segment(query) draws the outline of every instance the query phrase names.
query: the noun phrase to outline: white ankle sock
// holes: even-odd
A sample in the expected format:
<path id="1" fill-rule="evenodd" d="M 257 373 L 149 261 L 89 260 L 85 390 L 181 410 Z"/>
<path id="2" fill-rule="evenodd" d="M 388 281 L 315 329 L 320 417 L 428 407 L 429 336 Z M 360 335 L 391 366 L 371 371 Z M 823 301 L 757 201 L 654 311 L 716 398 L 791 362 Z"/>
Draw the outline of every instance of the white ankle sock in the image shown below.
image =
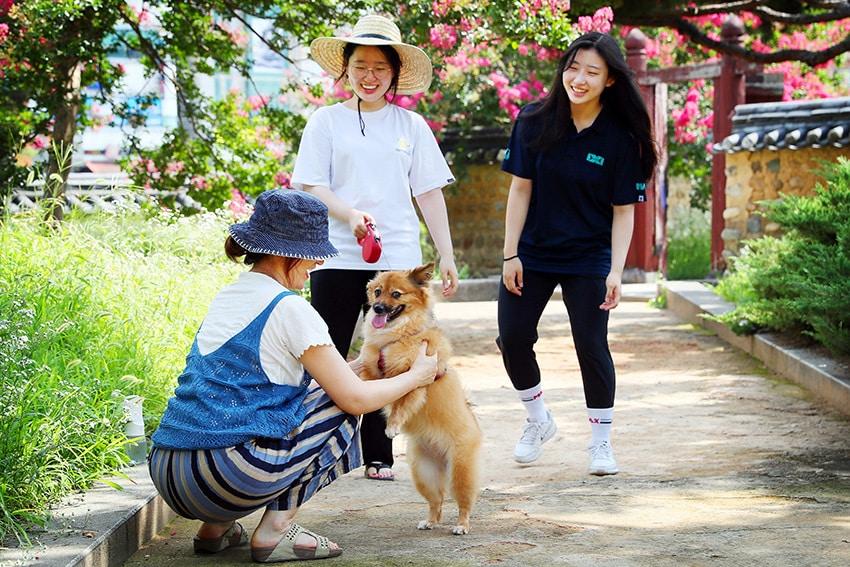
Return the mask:
<path id="1" fill-rule="evenodd" d="M 544 422 L 548 421 L 549 417 L 548 412 L 543 399 L 543 393 L 541 383 L 531 388 L 524 390 L 518 390 L 519 397 L 523 404 L 527 412 L 530 421 Z"/>
<path id="2" fill-rule="evenodd" d="M 587 408 L 588 417 L 591 425 L 592 435 L 592 445 L 596 445 L 604 441 L 610 442 L 610 434 L 613 415 L 613 407 L 605 409 Z"/>

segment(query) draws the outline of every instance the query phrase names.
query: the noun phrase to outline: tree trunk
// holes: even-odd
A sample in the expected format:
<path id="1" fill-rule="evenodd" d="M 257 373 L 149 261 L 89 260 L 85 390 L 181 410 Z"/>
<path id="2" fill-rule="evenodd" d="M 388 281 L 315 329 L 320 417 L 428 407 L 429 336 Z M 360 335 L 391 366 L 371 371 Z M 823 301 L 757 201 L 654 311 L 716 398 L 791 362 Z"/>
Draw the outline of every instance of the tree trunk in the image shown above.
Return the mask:
<path id="1" fill-rule="evenodd" d="M 81 103 L 81 78 L 82 62 L 72 60 L 61 75 L 65 77 L 62 89 L 66 94 L 64 101 L 55 111 L 55 122 L 53 132 L 53 146 L 49 154 L 47 174 L 45 181 L 45 197 L 51 199 L 52 205 L 47 218 L 60 222 L 63 218 L 64 212 L 63 208 L 68 174 L 72 165 L 73 153 L 73 143 L 76 131 L 77 119 Z"/>

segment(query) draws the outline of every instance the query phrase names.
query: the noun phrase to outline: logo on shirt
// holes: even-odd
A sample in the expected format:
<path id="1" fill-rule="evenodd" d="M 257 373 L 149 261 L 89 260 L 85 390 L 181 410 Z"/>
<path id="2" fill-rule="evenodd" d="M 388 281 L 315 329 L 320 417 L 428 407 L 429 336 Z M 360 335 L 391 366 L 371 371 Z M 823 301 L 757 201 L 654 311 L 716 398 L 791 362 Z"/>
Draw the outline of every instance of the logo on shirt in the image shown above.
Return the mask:
<path id="1" fill-rule="evenodd" d="M 646 183 L 636 183 L 636 190 L 640 192 L 642 192 L 646 190 Z"/>
<path id="2" fill-rule="evenodd" d="M 586 159 L 589 162 L 599 166 L 603 166 L 604 162 L 604 157 L 592 153 L 588 153 Z"/>
<path id="3" fill-rule="evenodd" d="M 396 150 L 407 152 L 411 149 L 411 145 L 409 141 L 406 137 L 400 137 L 397 143 Z"/>
<path id="4" fill-rule="evenodd" d="M 509 148 L 504 150 L 504 156 L 503 160 L 508 160 L 510 156 L 510 150 Z"/>
<path id="5" fill-rule="evenodd" d="M 646 200 L 646 199 L 645 195 L 642 194 L 637 196 L 637 202 L 645 202 Z"/>

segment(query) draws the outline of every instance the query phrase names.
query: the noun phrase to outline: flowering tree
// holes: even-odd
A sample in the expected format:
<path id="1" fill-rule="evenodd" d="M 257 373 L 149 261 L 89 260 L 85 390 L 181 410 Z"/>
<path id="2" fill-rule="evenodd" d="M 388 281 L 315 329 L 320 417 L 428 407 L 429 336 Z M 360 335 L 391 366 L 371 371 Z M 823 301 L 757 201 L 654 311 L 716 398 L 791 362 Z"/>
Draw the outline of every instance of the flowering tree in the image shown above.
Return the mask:
<path id="1" fill-rule="evenodd" d="M 782 12 L 771 2 L 666 2 L 656 11 L 649 13 L 624 6 L 615 13 L 619 33 L 623 38 L 635 24 L 649 36 L 647 50 L 650 66 L 655 68 L 714 60 L 721 54 L 728 53 L 749 61 L 765 64 L 765 73 L 779 73 L 784 77 L 782 100 L 821 98 L 844 95 L 848 90 L 836 69 L 846 61 L 846 51 L 850 41 L 850 8 L 847 3 L 823 2 L 797 3 L 796 12 Z M 694 189 L 691 194 L 692 205 L 703 210 L 707 208 L 710 195 L 710 181 L 712 130 L 712 101 L 714 94 L 712 85 L 701 80 L 682 85 L 671 85 L 671 118 L 669 129 L 672 142 L 668 148 L 668 169 L 670 174 L 688 178 Z M 738 47 L 719 42 L 722 23 L 732 14 L 739 16 L 746 29 L 742 45 Z"/>
<path id="2" fill-rule="evenodd" d="M 261 40 L 285 56 L 290 48 L 332 29 L 332 22 L 348 20 L 350 11 L 364 10 L 364 2 L 354 0 L 343 6 L 332 0 L 253 0 L 238 2 L 228 0 L 83 0 L 0 0 L 0 180 L 0 197 L 22 181 L 21 149 L 28 146 L 38 150 L 52 142 L 62 147 L 71 147 L 77 129 L 91 121 L 91 105 L 114 103 L 115 119 L 139 124 L 146 104 L 155 102 L 151 96 L 138 107 L 117 104 L 115 97 L 123 70 L 109 61 L 108 54 L 120 45 L 141 53 L 147 74 L 164 76 L 176 89 L 184 132 L 192 134 L 182 138 L 205 141 L 210 149 L 208 157 L 215 163 L 226 163 L 221 156 L 233 154 L 225 145 L 230 139 L 217 133 L 215 111 L 223 110 L 203 98 L 194 81 L 195 74 L 237 70 L 247 75 L 250 67 L 245 55 L 245 33 L 252 33 L 245 14 L 264 15 L 273 18 L 280 33 Z M 52 157 L 47 173 L 66 177 L 68 171 Z M 86 101 L 81 89 L 95 84 L 99 93 L 94 101 Z M 270 119 L 286 128 L 292 121 Z M 61 217 L 61 208 L 55 208 L 54 216 Z"/>
<path id="3" fill-rule="evenodd" d="M 250 66 L 244 53 L 249 35 L 287 58 L 292 47 L 351 24 L 365 11 L 392 13 L 405 39 L 421 45 L 433 58 L 437 78 L 428 94 L 398 97 L 394 103 L 421 111 L 439 137 L 450 127 L 467 133 L 483 126 L 507 129 L 523 105 L 544 95 L 562 50 L 581 32 L 596 29 L 624 37 L 631 26 L 639 25 L 650 38 L 651 65 L 658 66 L 704 61 L 730 49 L 745 59 L 766 63 L 786 73 L 786 98 L 825 96 L 841 92 L 833 71 L 834 59 L 850 49 L 846 3 L 757 1 L 706 2 L 659 0 L 650 5 L 622 0 L 409 0 L 400 4 L 392 0 L 316 1 L 286 0 L 133 0 L 133 6 L 122 0 L 0 0 L 0 178 L 14 182 L 0 184 L 0 192 L 20 180 L 19 151 L 22 144 L 37 149 L 52 141 L 70 144 L 77 128 L 96 118 L 93 105 L 113 103 L 123 70 L 109 62 L 106 55 L 118 44 L 140 52 L 148 73 L 162 76 L 175 85 L 182 124 L 158 150 L 142 150 L 132 138 L 127 163 L 138 183 L 156 188 L 188 187 L 200 201 L 214 206 L 237 190 L 252 193 L 285 183 L 290 149 L 297 142 L 304 119 L 297 113 L 281 111 L 280 98 L 215 101 L 204 99 L 193 80 L 196 74 L 236 69 L 249 77 Z M 696 83 L 674 93 L 673 134 L 695 159 L 707 158 L 710 89 Z M 291 104 L 293 96 L 309 103 L 324 104 L 341 94 L 331 77 L 318 85 L 306 85 L 294 76 L 281 95 Z M 749 37 L 741 47 L 731 48 L 718 41 L 719 26 L 729 12 L 742 15 Z M 133 123 L 143 120 L 139 108 L 112 104 L 116 120 Z M 266 38 L 252 28 L 249 15 L 273 19 L 275 34 Z M 94 84 L 99 88 L 99 100 L 88 102 L 80 96 L 82 86 Z M 793 3 L 793 13 L 777 7 Z"/>

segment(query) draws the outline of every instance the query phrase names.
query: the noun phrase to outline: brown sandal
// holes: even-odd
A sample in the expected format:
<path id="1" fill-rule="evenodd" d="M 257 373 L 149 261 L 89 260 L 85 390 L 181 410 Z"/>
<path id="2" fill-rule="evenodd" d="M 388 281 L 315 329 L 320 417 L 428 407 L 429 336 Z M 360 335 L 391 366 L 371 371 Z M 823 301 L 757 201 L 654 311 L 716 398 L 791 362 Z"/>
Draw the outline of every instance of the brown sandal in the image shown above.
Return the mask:
<path id="1" fill-rule="evenodd" d="M 200 553 L 211 554 L 218 553 L 232 547 L 236 547 L 246 544 L 248 540 L 247 533 L 243 526 L 239 522 L 235 522 L 223 535 L 218 538 L 208 539 L 195 536 L 193 540 L 194 549 L 195 553 Z"/>

